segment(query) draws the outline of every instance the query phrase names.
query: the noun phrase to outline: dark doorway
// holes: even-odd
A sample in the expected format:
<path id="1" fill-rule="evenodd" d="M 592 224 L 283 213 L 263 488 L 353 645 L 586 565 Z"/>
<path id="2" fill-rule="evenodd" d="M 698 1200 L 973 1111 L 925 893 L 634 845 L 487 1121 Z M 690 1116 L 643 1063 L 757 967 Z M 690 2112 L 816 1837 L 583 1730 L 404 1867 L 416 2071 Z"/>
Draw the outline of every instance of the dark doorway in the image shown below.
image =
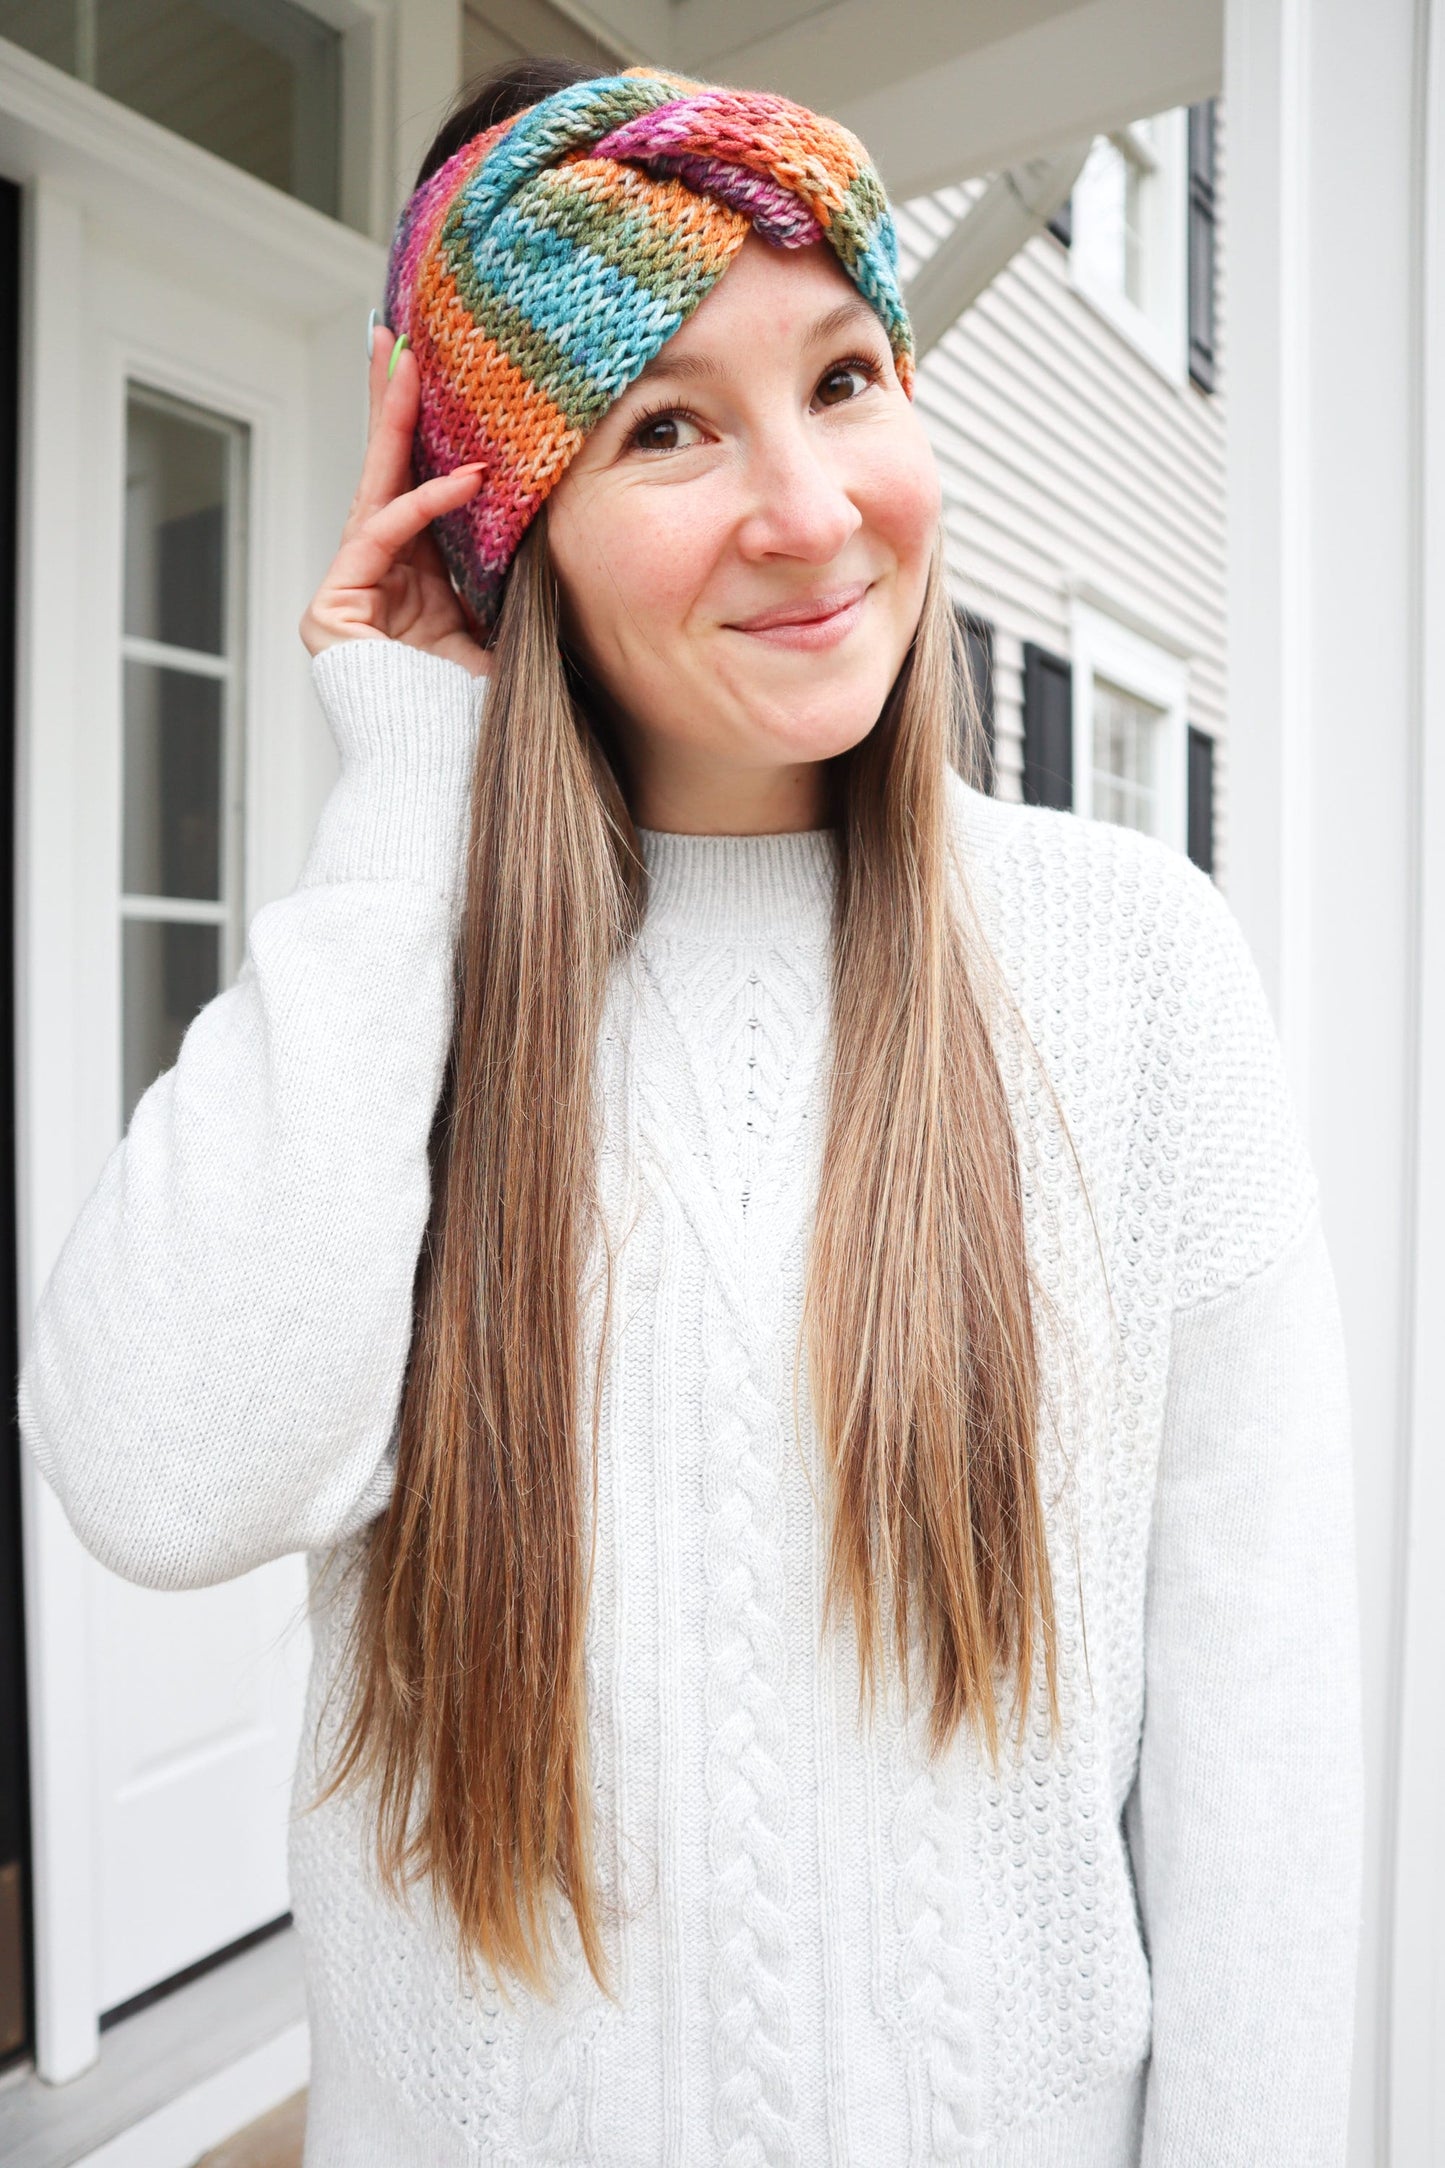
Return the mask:
<path id="1" fill-rule="evenodd" d="M 29 1834 L 18 1428 L 15 1411 L 15 1384 L 18 1366 L 17 1327 L 13 984 L 16 550 L 21 206 L 20 189 L 0 180 L 0 801 L 0 1116 L 0 1359 L 5 1381 L 5 1410 L 0 1432 L 0 2065 L 28 2051 L 31 2035 L 29 1940 Z"/>

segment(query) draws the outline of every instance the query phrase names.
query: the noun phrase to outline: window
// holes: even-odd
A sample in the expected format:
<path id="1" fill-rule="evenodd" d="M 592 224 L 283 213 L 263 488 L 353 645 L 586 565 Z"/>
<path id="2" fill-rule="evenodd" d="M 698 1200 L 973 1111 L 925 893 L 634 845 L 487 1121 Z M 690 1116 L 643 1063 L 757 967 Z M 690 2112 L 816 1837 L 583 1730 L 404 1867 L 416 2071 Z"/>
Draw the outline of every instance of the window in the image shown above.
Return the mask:
<path id="1" fill-rule="evenodd" d="M 183 137 L 330 215 L 339 215 L 343 36 L 293 0 L 0 0 L 0 34 Z"/>
<path id="2" fill-rule="evenodd" d="M 188 1023 L 235 969 L 240 925 L 241 725 L 240 657 L 247 438 L 242 425 L 134 385 L 128 399 L 124 567 L 122 826 L 122 1018 L 123 1122 L 154 1077 L 172 1065 Z"/>
<path id="3" fill-rule="evenodd" d="M 1093 686 L 1093 710 L 1091 798 L 1094 817 L 1155 834 L 1159 825 L 1160 709 L 1098 676 Z"/>
<path id="4" fill-rule="evenodd" d="M 1187 195 L 1188 123 L 1186 109 L 1180 108 L 1132 124 L 1096 141 L 1071 197 L 1071 269 L 1076 288 L 1163 373 L 1182 384 L 1187 369 Z"/>
<path id="5" fill-rule="evenodd" d="M 1187 663 L 1184 658 L 1102 611 L 1076 600 L 1073 609 L 1072 729 L 1072 804 L 1083 815 L 1129 826 L 1185 849 L 1188 840 Z"/>

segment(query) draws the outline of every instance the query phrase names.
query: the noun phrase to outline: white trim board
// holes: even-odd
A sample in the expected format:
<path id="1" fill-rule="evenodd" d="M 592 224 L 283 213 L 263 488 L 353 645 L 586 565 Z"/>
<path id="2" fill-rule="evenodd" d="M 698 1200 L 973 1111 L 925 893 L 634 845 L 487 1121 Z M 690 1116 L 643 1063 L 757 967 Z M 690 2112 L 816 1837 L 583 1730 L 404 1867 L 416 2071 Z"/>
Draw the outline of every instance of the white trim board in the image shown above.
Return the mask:
<path id="1" fill-rule="evenodd" d="M 309 2057 L 299 1945 L 294 1929 L 284 1929 L 104 2032 L 99 2060 L 79 2078 L 56 2088 L 32 2073 L 0 2093 L 0 2157 L 9 2168 L 190 2168 L 199 2154 L 287 2098 L 307 2082 Z"/>
<path id="2" fill-rule="evenodd" d="M 1087 605 L 1100 615 L 1135 632 L 1141 639 L 1187 662 L 1196 651 L 1186 631 L 1178 624 L 1167 620 L 1086 574 L 1065 572 L 1062 583 L 1068 602 Z"/>
<path id="3" fill-rule="evenodd" d="M 74 2168 L 193 2168 L 200 2155 L 232 2137 L 304 2088 L 309 2075 L 309 2042 L 306 2024 L 298 2022 L 272 2041 L 172 2101 L 149 2118 L 76 2163 Z"/>
<path id="4" fill-rule="evenodd" d="M 1413 1049 L 1411 1280 L 1406 1328 L 1409 1338 L 1404 1491 L 1399 1514 L 1400 1634 L 1397 1801 L 1394 1842 L 1386 2087 L 1390 2159 L 1403 2167 L 1445 2159 L 1445 1869 L 1440 1836 L 1445 1823 L 1445 1745 L 1439 1720 L 1441 1681 L 1445 1676 L 1445 1455 L 1445 1387 L 1437 1350 L 1445 1287 L 1445 1146 L 1438 1117 L 1445 1085 L 1445 627 L 1435 603 L 1445 580 L 1445 225 L 1440 192 L 1445 183 L 1445 22 L 1438 7 L 1415 23 L 1426 49 L 1417 68 L 1417 163 L 1414 170 L 1420 352 L 1415 386 L 1422 453 L 1412 608 L 1421 653 L 1415 726 L 1417 931 L 1414 964 L 1415 1041 Z"/>

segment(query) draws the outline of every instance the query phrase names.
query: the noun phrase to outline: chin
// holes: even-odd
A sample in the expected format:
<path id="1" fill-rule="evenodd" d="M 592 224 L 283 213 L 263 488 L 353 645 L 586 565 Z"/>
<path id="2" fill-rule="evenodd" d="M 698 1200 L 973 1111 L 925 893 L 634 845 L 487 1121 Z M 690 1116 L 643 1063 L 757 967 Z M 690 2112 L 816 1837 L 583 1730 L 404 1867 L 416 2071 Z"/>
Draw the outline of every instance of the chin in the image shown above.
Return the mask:
<path id="1" fill-rule="evenodd" d="M 769 703 L 771 712 L 762 723 L 762 732 L 775 747 L 781 759 L 793 762 L 821 762 L 849 752 L 870 734 L 881 714 L 893 682 L 891 678 L 881 691 L 851 687 L 819 699 L 815 690 L 805 709 L 787 711 L 781 702 Z"/>

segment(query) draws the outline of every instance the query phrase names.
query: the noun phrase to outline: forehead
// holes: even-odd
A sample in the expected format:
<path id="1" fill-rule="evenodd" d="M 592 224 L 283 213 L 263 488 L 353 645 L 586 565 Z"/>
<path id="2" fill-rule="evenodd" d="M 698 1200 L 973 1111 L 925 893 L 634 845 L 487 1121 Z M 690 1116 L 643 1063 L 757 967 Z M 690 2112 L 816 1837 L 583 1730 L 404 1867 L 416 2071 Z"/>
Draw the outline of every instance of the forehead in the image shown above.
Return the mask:
<path id="1" fill-rule="evenodd" d="M 734 361 L 758 341 L 819 341 L 870 325 L 883 336 L 883 325 L 843 269 L 831 247 L 820 241 L 799 249 L 784 248 L 750 233 L 735 258 L 711 291 L 641 372 L 639 383 L 684 369 L 697 360 Z"/>

